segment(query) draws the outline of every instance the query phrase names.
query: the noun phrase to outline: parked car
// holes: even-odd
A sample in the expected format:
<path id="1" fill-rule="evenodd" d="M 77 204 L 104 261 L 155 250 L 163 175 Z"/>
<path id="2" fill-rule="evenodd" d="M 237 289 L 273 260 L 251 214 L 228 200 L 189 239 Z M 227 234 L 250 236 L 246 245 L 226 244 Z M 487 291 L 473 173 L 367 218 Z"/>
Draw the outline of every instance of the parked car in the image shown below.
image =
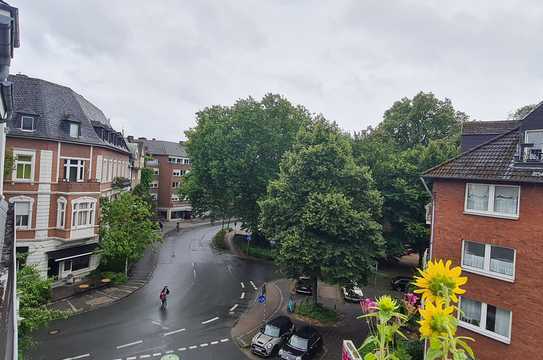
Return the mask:
<path id="1" fill-rule="evenodd" d="M 412 284 L 414 278 L 402 276 L 398 276 L 394 278 L 393 278 L 391 282 L 391 288 L 394 290 L 405 293 L 410 292 L 411 292 L 414 287 Z"/>
<path id="2" fill-rule="evenodd" d="M 267 322 L 253 338 L 251 344 L 251 352 L 263 357 L 270 357 L 275 355 L 283 344 L 287 341 L 294 331 L 294 326 L 290 319 L 286 316 L 279 316 Z"/>
<path id="3" fill-rule="evenodd" d="M 322 347 L 323 343 L 322 337 L 314 327 L 309 326 L 305 326 L 294 332 L 294 333 L 279 351 L 278 355 L 281 359 L 288 360 L 303 360 L 312 359 L 316 353 L 318 353 Z"/>
<path id="4" fill-rule="evenodd" d="M 305 276 L 300 276 L 297 280 L 295 284 L 295 291 L 298 293 L 306 295 L 311 295 L 312 293 L 312 285 L 311 280 L 309 277 Z"/>
<path id="5" fill-rule="evenodd" d="M 363 291 L 355 284 L 351 284 L 353 285 L 348 285 L 344 287 L 342 287 L 343 296 L 345 301 L 352 302 L 359 302 L 364 299 Z"/>

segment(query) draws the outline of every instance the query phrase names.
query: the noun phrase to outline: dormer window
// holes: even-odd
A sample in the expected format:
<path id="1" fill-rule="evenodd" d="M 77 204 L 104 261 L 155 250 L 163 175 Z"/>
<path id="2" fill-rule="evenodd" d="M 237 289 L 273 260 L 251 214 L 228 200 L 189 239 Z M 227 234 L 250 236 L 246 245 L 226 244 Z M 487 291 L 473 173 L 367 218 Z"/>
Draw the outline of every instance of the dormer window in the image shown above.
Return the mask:
<path id="1" fill-rule="evenodd" d="M 525 149 L 525 157 L 526 161 L 543 161 L 543 155 L 542 157 L 543 147 L 543 130 L 527 130 L 525 133 Z"/>
<path id="2" fill-rule="evenodd" d="M 77 138 L 79 137 L 79 134 L 80 124 L 72 122 L 70 122 L 69 125 L 69 133 L 70 137 Z"/>
<path id="3" fill-rule="evenodd" d="M 34 131 L 35 129 L 35 118 L 31 116 L 27 116 L 25 115 L 21 117 L 21 125 L 20 129 L 24 131 Z"/>

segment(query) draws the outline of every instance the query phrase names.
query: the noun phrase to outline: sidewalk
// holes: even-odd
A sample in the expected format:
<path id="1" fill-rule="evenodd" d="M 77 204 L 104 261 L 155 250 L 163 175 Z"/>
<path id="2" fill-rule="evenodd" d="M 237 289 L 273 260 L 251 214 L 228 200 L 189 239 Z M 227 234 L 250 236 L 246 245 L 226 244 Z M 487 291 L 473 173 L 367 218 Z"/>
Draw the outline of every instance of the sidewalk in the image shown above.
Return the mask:
<path id="1" fill-rule="evenodd" d="M 129 272 L 129 278 L 127 284 L 117 285 L 110 285 L 92 289 L 82 293 L 76 293 L 74 289 L 71 291 L 65 287 L 53 289 L 53 301 L 47 306 L 53 309 L 80 313 L 90 311 L 100 307 L 109 305 L 122 299 L 130 295 L 145 285 L 150 279 L 156 267 L 161 244 L 157 244 L 148 248 L 145 252 L 143 258 L 133 265 Z M 179 222 L 179 230 L 210 224 L 209 220 L 205 219 L 203 220 L 193 220 L 189 222 Z M 175 232 L 177 228 L 177 223 L 173 222 L 164 223 L 162 234 L 164 240 L 168 234 Z"/>

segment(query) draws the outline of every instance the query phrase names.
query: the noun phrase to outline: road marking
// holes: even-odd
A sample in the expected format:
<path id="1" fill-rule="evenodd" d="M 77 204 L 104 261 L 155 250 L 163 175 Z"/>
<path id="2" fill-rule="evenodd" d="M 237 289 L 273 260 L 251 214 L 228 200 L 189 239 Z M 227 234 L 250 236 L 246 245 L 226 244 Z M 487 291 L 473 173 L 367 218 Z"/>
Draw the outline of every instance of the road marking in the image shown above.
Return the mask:
<path id="1" fill-rule="evenodd" d="M 180 329 L 168 332 L 163 334 L 163 336 L 167 336 L 182 332 L 186 330 L 185 328 L 181 329 Z"/>
<path id="2" fill-rule="evenodd" d="M 191 349 L 195 349 L 198 347 L 195 345 L 191 346 L 189 346 L 189 349 L 193 350 Z"/>
<path id="3" fill-rule="evenodd" d="M 183 348 L 178 348 L 178 352 L 179 351 L 181 352 L 187 350 L 187 348 L 185 347 L 181 347 Z"/>
<path id="4" fill-rule="evenodd" d="M 200 344 L 200 346 L 201 348 L 206 347 L 210 344 L 206 343 L 202 343 L 204 344 Z"/>
<path id="5" fill-rule="evenodd" d="M 245 292 L 242 292 L 240 298 L 240 299 L 244 299 L 245 297 Z"/>
<path id="6" fill-rule="evenodd" d="M 196 279 L 196 271 L 197 270 L 193 269 L 193 275 L 195 281 Z"/>
<path id="7" fill-rule="evenodd" d="M 240 283 L 242 288 L 244 289 L 245 288 L 245 284 L 242 282 Z"/>
<path id="8" fill-rule="evenodd" d="M 257 288 L 252 280 L 251 282 L 250 280 L 250 283 L 254 290 L 257 290 Z"/>
<path id="9" fill-rule="evenodd" d="M 164 352 L 166 353 L 164 354 L 168 354 L 173 353 L 173 350 L 169 350 Z"/>
<path id="10" fill-rule="evenodd" d="M 153 353 L 153 357 L 161 356 L 163 354 L 161 353 Z"/>
<path id="11" fill-rule="evenodd" d="M 229 311 L 232 312 L 240 305 L 236 304 L 230 308 Z"/>
<path id="12" fill-rule="evenodd" d="M 219 341 L 213 341 L 212 340 L 211 345 L 215 345 L 219 343 Z"/>
<path id="13" fill-rule="evenodd" d="M 140 340 L 130 343 L 118 346 L 115 348 L 119 349 L 135 345 L 143 343 L 143 340 Z"/>
<path id="14" fill-rule="evenodd" d="M 73 360 L 80 359 L 88 357 L 90 357 L 90 354 L 88 353 L 86 354 L 80 355 L 73 357 L 71 357 L 63 359 L 64 360 Z"/>
<path id="15" fill-rule="evenodd" d="M 72 311 L 76 312 L 79 310 L 68 300 L 66 300 L 66 301 L 72 310 Z"/>
<path id="16" fill-rule="evenodd" d="M 152 356 L 148 354 L 144 354 L 146 355 L 140 355 L 140 359 L 146 358 L 150 358 Z"/>
<path id="17" fill-rule="evenodd" d="M 206 324 L 213 322 L 220 319 L 218 318 L 220 317 L 217 317 L 210 319 L 203 322 L 201 323 L 205 325 Z"/>
<path id="18" fill-rule="evenodd" d="M 138 358 L 135 356 L 131 356 L 133 357 L 127 357 L 127 360 L 134 360 Z"/>
<path id="19" fill-rule="evenodd" d="M 225 339 L 221 339 L 220 342 L 223 343 L 227 342 L 230 340 L 227 338 L 223 338 Z"/>

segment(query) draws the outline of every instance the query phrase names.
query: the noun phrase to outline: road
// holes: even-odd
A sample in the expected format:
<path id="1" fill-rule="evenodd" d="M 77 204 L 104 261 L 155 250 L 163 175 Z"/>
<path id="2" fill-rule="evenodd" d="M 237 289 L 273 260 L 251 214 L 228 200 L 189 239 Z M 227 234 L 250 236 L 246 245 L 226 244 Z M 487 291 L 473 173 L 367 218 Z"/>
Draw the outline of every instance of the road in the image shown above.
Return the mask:
<path id="1" fill-rule="evenodd" d="M 200 360 L 211 359 L 236 360 L 245 358 L 230 338 L 230 330 L 236 318 L 257 295 L 256 288 L 273 277 L 273 267 L 268 264 L 243 260 L 227 253 L 220 253 L 210 247 L 211 238 L 218 230 L 219 226 L 203 226 L 168 235 L 161 248 L 158 265 L 149 283 L 130 296 L 110 306 L 52 323 L 37 335 L 38 344 L 29 359 L 66 360 L 85 359 L 124 360 L 147 359 L 161 359 L 165 354 L 176 355 L 167 359 Z M 171 292 L 166 310 L 160 310 L 159 292 L 167 284 Z M 59 334 L 50 335 L 48 329 L 59 329 Z"/>

